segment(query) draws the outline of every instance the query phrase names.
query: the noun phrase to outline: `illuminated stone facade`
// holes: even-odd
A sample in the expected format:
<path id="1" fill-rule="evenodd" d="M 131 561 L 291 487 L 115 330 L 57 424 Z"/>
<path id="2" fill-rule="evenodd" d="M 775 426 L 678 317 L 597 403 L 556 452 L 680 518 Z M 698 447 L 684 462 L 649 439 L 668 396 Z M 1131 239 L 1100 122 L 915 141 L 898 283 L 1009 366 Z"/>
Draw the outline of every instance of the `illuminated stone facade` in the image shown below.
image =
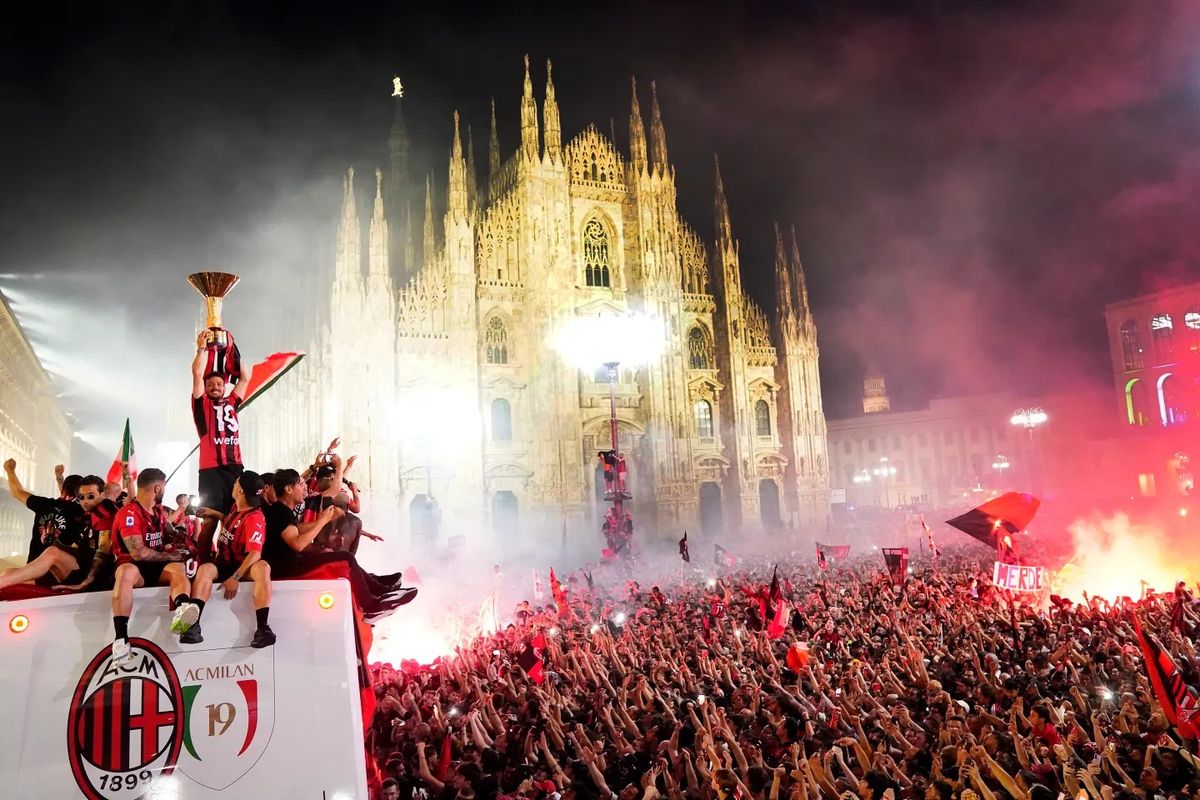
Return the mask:
<path id="1" fill-rule="evenodd" d="M 340 432 L 346 452 L 360 455 L 353 476 L 368 488 L 371 508 L 399 510 L 398 525 L 417 536 L 430 522 L 427 494 L 436 499 L 440 536 L 547 537 L 595 520 L 603 495 L 596 476 L 596 452 L 609 446 L 609 397 L 604 379 L 569 366 L 551 343 L 571 317 L 639 311 L 662 320 L 667 343 L 661 358 L 633 369 L 621 368 L 616 390 L 621 449 L 629 457 L 632 510 L 641 530 L 731 532 L 741 526 L 826 525 L 829 503 L 825 420 L 822 412 L 816 332 L 795 237 L 775 230 L 774 270 L 778 312 L 772 320 L 743 290 L 739 252 L 719 170 L 715 173 L 715 243 L 704 242 L 677 212 L 675 173 L 653 84 L 648 133 L 634 92 L 629 120 L 630 153 L 619 153 L 610 138 L 591 125 L 564 144 L 549 66 L 540 115 L 527 62 L 520 111 L 520 143 L 515 152 L 502 159 L 493 106 L 486 181 L 478 181 L 469 134 L 466 147 L 455 115 L 443 217 L 436 223 L 428 181 L 420 232 L 409 202 L 408 139 L 399 96 L 388 148 L 388 167 L 374 175 L 370 221 L 362 225 L 355 172 L 347 171 L 327 321 L 300 370 L 299 385 L 319 387 L 309 394 L 290 387 L 262 401 L 277 413 L 260 416 L 250 454 L 261 465 L 308 463 L 313 443 Z"/>
<path id="2" fill-rule="evenodd" d="M 52 496 L 57 495 L 53 470 L 57 463 L 67 464 L 71 446 L 71 433 L 66 419 L 59 406 L 49 378 L 6 300 L 0 294 L 0 461 L 13 457 L 18 463 L 17 474 L 26 488 L 36 493 Z M 12 499 L 5 483 L 0 490 L 0 559 L 14 559 L 23 563 L 27 553 L 32 517 L 31 513 Z"/>

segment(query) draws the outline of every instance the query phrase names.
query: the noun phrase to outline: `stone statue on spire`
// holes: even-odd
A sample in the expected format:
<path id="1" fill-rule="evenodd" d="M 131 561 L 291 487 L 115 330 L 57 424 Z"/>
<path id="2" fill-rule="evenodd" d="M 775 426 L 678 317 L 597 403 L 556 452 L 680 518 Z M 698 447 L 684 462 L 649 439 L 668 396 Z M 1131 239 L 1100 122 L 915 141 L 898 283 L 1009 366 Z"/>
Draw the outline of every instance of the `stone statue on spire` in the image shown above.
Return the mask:
<path id="1" fill-rule="evenodd" d="M 392 80 L 393 89 L 392 96 L 402 98 L 404 91 L 400 77 L 394 76 Z"/>

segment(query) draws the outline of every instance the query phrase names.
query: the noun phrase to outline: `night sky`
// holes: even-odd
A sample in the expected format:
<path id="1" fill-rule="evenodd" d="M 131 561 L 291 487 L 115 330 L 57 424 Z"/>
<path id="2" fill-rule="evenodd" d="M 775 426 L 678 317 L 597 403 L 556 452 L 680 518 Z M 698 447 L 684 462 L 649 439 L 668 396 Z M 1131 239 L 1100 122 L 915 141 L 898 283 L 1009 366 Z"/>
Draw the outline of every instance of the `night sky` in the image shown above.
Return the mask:
<path id="1" fill-rule="evenodd" d="M 486 165 L 488 102 L 495 96 L 504 155 L 516 148 L 523 53 L 530 53 L 539 103 L 550 57 L 566 141 L 592 121 L 605 132 L 614 118 L 619 148 L 626 150 L 630 74 L 637 74 L 648 112 L 648 82 L 656 78 L 683 214 L 706 239 L 712 236 L 712 152 L 719 152 L 747 285 L 770 310 L 772 222 L 795 223 L 818 321 L 827 412 L 834 416 L 857 405 L 864 360 L 884 365 L 895 406 L 912 407 L 935 395 L 1004 388 L 1036 391 L 1104 380 L 1108 364 L 1102 310 L 1107 301 L 1197 277 L 1200 176 L 1200 3 L 1179 0 L 885 3 L 834 1 L 768 4 L 561 4 L 517 11 L 512 3 L 434 17 L 397 3 L 319 4 L 319 10 L 249 3 L 74 4 L 9 14 L 0 45 L 0 180 L 0 282 L 61 385 L 85 441 L 112 451 L 127 413 L 150 442 L 186 421 L 187 370 L 201 301 L 184 281 L 186 273 L 215 267 L 243 275 L 225 317 L 249 356 L 298 345 L 288 318 L 310 315 L 314 291 L 330 273 L 341 171 L 353 163 L 364 177 L 384 160 L 392 74 L 403 77 L 417 175 L 430 169 L 444 186 L 452 109 L 474 128 L 477 164 Z"/>

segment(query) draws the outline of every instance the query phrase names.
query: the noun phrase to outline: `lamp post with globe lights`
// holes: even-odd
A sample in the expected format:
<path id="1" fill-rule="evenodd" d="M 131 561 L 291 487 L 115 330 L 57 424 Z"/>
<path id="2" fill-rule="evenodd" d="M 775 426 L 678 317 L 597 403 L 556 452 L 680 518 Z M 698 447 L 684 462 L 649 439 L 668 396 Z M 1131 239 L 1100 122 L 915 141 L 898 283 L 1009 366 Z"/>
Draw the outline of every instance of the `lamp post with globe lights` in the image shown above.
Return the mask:
<path id="1" fill-rule="evenodd" d="M 1011 464 L 1008 458 L 1002 454 L 997 454 L 992 463 L 992 467 L 997 476 L 997 481 L 1003 486 L 1004 481 L 1007 470 L 1011 468 Z"/>
<path id="2" fill-rule="evenodd" d="M 1038 459 L 1036 450 L 1035 431 L 1048 421 L 1048 414 L 1040 407 L 1016 409 L 1010 417 L 1010 424 L 1024 429 L 1028 435 L 1030 451 L 1029 456 L 1029 477 L 1036 490 L 1040 492 L 1040 481 L 1034 473 L 1039 471 L 1035 463 Z"/>
<path id="3" fill-rule="evenodd" d="M 613 457 L 623 460 L 619 446 L 619 430 L 616 399 L 616 387 L 619 365 L 629 367 L 647 363 L 661 354 L 666 344 L 662 321 L 655 316 L 634 312 L 619 314 L 574 317 L 561 327 L 554 340 L 555 349 L 570 363 L 582 370 L 593 371 L 604 368 L 608 384 L 610 405 L 610 448 Z M 606 498 L 612 501 L 612 527 L 624 525 L 624 501 L 632 498 L 624 485 L 624 469 L 616 469 L 614 473 L 613 491 L 606 493 Z"/>
<path id="4" fill-rule="evenodd" d="M 872 470 L 872 474 L 880 479 L 884 494 L 884 508 L 890 508 L 890 498 L 888 484 L 890 478 L 894 477 L 897 473 L 897 468 L 889 463 L 889 458 L 885 456 L 880 458 L 879 465 Z"/>

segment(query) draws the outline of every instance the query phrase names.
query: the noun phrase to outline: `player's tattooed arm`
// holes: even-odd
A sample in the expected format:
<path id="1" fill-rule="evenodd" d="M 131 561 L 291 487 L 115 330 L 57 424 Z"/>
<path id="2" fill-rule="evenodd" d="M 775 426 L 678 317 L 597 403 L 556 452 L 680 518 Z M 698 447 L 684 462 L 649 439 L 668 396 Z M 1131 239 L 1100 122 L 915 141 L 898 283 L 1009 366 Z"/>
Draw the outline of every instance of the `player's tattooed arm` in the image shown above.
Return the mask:
<path id="1" fill-rule="evenodd" d="M 137 536 L 131 536 L 125 539 L 126 547 L 136 561 L 161 562 L 181 561 L 182 557 L 177 554 L 169 554 L 155 550 L 145 545 L 143 537 Z"/>

